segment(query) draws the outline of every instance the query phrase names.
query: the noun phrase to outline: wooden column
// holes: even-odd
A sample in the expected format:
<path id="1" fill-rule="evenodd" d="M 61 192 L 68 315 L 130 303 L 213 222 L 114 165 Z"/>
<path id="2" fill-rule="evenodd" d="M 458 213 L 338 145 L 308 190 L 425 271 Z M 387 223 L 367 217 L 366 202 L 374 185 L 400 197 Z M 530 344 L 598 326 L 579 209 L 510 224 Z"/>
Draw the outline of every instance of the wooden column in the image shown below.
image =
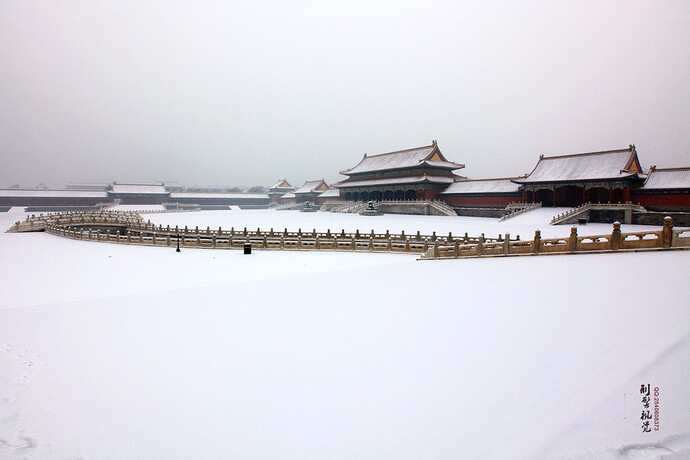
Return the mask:
<path id="1" fill-rule="evenodd" d="M 557 206 L 556 204 L 557 196 L 556 187 L 554 187 L 553 190 L 553 203 L 552 207 L 556 207 Z"/>

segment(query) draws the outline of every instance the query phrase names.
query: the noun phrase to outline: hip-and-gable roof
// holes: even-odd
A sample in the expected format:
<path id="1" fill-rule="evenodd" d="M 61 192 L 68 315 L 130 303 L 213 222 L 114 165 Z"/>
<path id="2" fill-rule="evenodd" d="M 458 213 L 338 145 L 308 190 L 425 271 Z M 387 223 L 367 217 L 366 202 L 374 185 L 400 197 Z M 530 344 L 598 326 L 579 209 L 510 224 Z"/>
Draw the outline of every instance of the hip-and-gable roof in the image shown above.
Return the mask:
<path id="1" fill-rule="evenodd" d="M 445 158 L 438 147 L 435 141 L 431 145 L 404 150 L 374 155 L 369 155 L 365 154 L 361 161 L 354 167 L 347 170 L 341 171 L 341 174 L 350 175 L 380 171 L 411 168 L 426 164 L 430 166 L 446 169 L 450 171 L 458 169 L 464 168 L 464 165 L 451 162 Z"/>
<path id="2" fill-rule="evenodd" d="M 547 157 L 542 155 L 534 169 L 526 178 L 514 180 L 515 182 L 525 184 L 533 183 L 599 180 L 612 180 L 630 178 L 636 178 L 642 171 L 634 145 L 630 145 L 627 149 Z"/>

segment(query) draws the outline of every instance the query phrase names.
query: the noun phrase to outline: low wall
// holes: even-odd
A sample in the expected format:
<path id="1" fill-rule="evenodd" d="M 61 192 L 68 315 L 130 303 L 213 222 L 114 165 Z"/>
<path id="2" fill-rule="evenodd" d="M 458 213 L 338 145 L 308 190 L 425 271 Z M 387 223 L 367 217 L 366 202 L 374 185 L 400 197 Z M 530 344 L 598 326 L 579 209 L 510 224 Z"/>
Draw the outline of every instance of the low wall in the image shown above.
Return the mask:
<path id="1" fill-rule="evenodd" d="M 240 209 L 245 210 L 268 209 L 268 204 L 260 205 L 251 205 L 239 204 L 241 205 L 237 205 Z"/>
<path id="2" fill-rule="evenodd" d="M 522 192 L 515 192 L 517 193 L 495 194 L 466 194 L 460 195 L 440 194 L 439 199 L 454 207 L 468 207 L 491 208 L 493 207 L 502 209 L 512 202 L 519 201 L 523 198 Z"/>
<path id="3" fill-rule="evenodd" d="M 385 214 L 401 214 L 424 215 L 446 215 L 434 208 L 429 203 L 422 201 L 418 202 L 414 201 L 404 202 L 391 202 L 381 201 L 375 203 L 376 208 Z"/>
<path id="4" fill-rule="evenodd" d="M 26 212 L 64 212 L 87 211 L 97 211 L 101 208 L 98 206 L 28 206 L 23 210 Z"/>
<path id="5" fill-rule="evenodd" d="M 682 227 L 690 227 L 690 213 L 682 212 L 645 212 L 622 210 L 612 210 L 590 209 L 587 218 L 589 222 L 596 223 L 610 223 L 619 222 L 631 224 L 644 225 L 655 225 L 660 226 L 664 224 L 664 219 L 667 215 L 673 218 L 674 225 Z"/>
<path id="6" fill-rule="evenodd" d="M 587 218 L 589 222 L 596 223 L 606 223 L 613 224 L 614 222 L 631 223 L 633 222 L 626 220 L 626 211 L 630 217 L 631 215 L 631 211 L 622 209 L 590 209 Z M 663 217 L 662 219 L 662 225 L 663 223 Z"/>
<path id="7" fill-rule="evenodd" d="M 663 225 L 664 219 L 667 216 L 672 217 L 675 226 L 686 227 L 690 227 L 690 213 L 686 212 L 648 212 L 646 213 L 639 212 L 633 213 L 632 220 L 632 224 L 647 225 Z"/>
<path id="8" fill-rule="evenodd" d="M 466 207 L 453 207 L 453 208 L 459 216 L 480 217 L 495 218 L 499 218 L 506 214 L 505 208 L 488 208 Z"/>

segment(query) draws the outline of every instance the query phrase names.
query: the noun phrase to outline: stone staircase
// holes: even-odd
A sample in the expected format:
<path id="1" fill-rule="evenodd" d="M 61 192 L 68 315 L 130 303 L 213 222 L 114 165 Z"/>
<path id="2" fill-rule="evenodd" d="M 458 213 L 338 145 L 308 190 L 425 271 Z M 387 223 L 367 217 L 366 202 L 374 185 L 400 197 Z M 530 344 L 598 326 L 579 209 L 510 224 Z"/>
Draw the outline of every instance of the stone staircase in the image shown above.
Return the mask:
<path id="1" fill-rule="evenodd" d="M 284 210 L 291 210 L 300 209 L 303 205 L 303 203 L 284 203 L 286 204 L 281 204 L 272 208 L 272 209 L 277 211 Z"/>
<path id="2" fill-rule="evenodd" d="M 623 203 L 588 203 L 573 208 L 563 213 L 553 217 L 549 225 L 570 224 L 578 223 L 580 218 L 588 218 L 591 210 L 614 210 L 623 211 L 631 215 L 633 211 L 642 212 L 648 212 L 645 208 L 637 204 L 631 202 Z M 627 217 L 625 220 L 629 220 Z"/>
<path id="3" fill-rule="evenodd" d="M 445 202 L 436 200 L 436 201 L 429 201 L 430 206 L 438 211 L 443 214 L 450 216 L 456 216 L 458 215 L 454 209 Z"/>
<path id="4" fill-rule="evenodd" d="M 367 208 L 367 204 L 363 202 L 346 202 L 330 209 L 329 212 L 342 213 L 358 213 Z"/>
<path id="5" fill-rule="evenodd" d="M 499 222 L 503 221 L 542 207 L 542 202 L 537 203 L 524 203 L 522 207 L 515 206 L 515 203 L 512 203 L 506 207 L 507 211 L 513 205 L 511 212 L 499 218 Z"/>

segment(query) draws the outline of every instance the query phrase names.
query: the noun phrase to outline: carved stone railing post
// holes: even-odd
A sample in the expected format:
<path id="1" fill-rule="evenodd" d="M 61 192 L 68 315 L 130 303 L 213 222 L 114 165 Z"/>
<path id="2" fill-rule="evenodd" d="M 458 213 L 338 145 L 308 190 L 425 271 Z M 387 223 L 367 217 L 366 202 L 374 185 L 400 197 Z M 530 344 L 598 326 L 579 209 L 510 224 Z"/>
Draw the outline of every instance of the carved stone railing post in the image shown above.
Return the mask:
<path id="1" fill-rule="evenodd" d="M 503 253 L 506 254 L 510 254 L 510 234 L 508 233 L 505 234 L 505 238 L 503 241 Z"/>
<path id="2" fill-rule="evenodd" d="M 536 230 L 533 242 L 533 251 L 534 253 L 538 253 L 540 252 L 541 240 L 541 235 L 540 230 Z"/>
<path id="3" fill-rule="evenodd" d="M 577 250 L 577 244 L 578 240 L 577 229 L 576 227 L 571 227 L 571 230 L 568 243 L 568 250 L 573 252 Z"/>
<path id="4" fill-rule="evenodd" d="M 613 225 L 613 229 L 612 236 L 610 244 L 611 244 L 611 249 L 615 251 L 620 249 L 621 241 L 621 237 L 620 222 L 616 221 Z"/>
<path id="5" fill-rule="evenodd" d="M 673 218 L 667 215 L 664 219 L 664 224 L 662 230 L 662 247 L 667 248 L 671 247 L 672 243 L 673 229 Z"/>

